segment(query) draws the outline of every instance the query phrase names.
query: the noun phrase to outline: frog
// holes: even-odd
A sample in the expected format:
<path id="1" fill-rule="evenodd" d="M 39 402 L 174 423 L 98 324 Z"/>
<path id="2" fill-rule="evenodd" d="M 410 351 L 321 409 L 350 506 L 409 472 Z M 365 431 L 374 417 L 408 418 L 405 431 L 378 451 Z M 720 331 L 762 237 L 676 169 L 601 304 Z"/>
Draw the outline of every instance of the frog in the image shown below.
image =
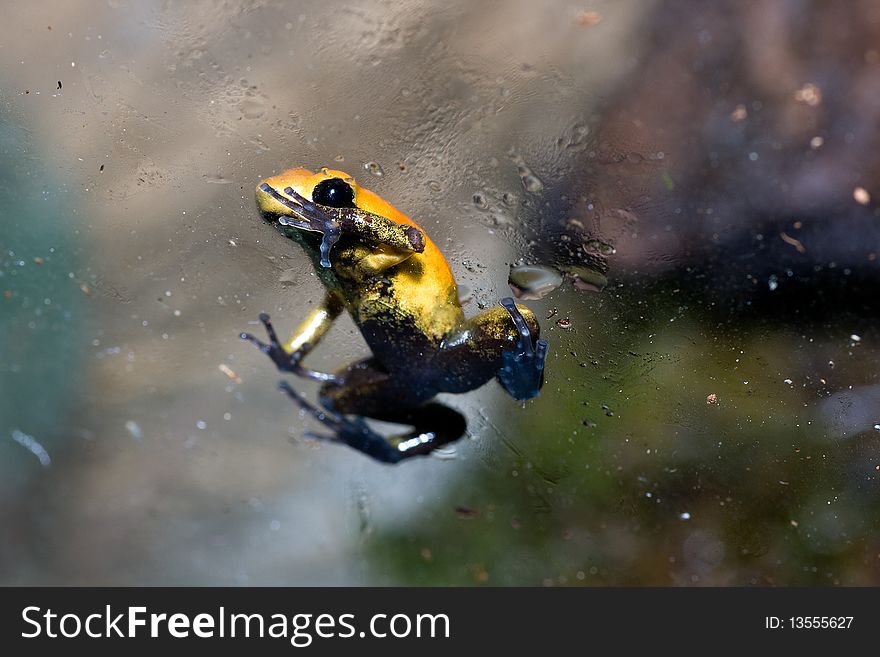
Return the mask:
<path id="1" fill-rule="evenodd" d="M 433 399 L 440 393 L 462 393 L 477 389 L 495 378 L 511 397 L 522 402 L 538 395 L 543 384 L 548 342 L 540 337 L 540 327 L 533 312 L 510 297 L 466 319 L 451 267 L 438 246 L 416 222 L 345 172 L 325 167 L 315 171 L 297 166 L 258 182 L 255 200 L 262 217 L 304 248 L 324 289 L 323 300 L 306 316 L 285 342 L 280 340 L 268 313 L 258 315 L 267 336 L 266 342 L 245 331 L 239 335 L 269 357 L 279 371 L 321 383 L 316 404 L 309 401 L 285 379 L 278 386 L 299 408 L 325 428 L 323 432 L 307 431 L 308 438 L 344 444 L 380 462 L 392 465 L 415 456 L 426 456 L 464 436 L 467 424 L 462 413 Z M 350 315 L 372 354 L 329 373 L 309 368 L 304 362 L 344 311 Z M 368 418 L 410 428 L 387 436 L 367 424 Z"/>

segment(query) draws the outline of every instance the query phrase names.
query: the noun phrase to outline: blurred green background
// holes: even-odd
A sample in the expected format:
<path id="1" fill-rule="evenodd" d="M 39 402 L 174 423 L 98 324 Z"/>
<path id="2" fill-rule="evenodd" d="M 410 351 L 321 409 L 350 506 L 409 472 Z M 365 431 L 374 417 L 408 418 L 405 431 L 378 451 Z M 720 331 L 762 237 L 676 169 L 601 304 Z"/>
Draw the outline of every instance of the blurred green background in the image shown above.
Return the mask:
<path id="1" fill-rule="evenodd" d="M 347 2 L 137 3 L 12 3 L 17 18 L 0 28 L 4 59 L 0 80 L 0 516 L 0 581 L 6 584 L 778 585 L 876 585 L 880 580 L 880 277 L 880 157 L 880 11 L 876 3 L 602 2 Z M 252 197 L 258 179 L 293 165 L 343 168 L 419 222 L 448 255 L 470 314 L 508 294 L 510 267 L 534 264 L 564 274 L 562 284 L 531 305 L 551 346 L 543 394 L 521 405 L 495 385 L 443 400 L 468 416 L 468 436 L 442 454 L 389 468 L 342 447 L 304 440 L 312 425 L 276 391 L 277 374 L 264 357 L 236 337 L 267 310 L 283 331 L 297 323 L 323 295 L 304 254 L 259 220 Z M 329 370 L 366 355 L 366 347 L 349 318 L 342 319 L 310 361 Z"/>

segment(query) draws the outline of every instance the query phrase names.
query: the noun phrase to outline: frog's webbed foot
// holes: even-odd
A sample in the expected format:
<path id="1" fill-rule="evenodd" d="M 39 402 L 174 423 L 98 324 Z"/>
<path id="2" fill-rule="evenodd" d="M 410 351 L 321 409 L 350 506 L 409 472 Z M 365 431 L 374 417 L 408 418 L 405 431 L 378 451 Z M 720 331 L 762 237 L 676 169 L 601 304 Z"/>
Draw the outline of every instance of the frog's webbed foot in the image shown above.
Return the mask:
<path id="1" fill-rule="evenodd" d="M 343 443 L 383 463 L 394 464 L 413 456 L 426 455 L 439 447 L 459 438 L 465 431 L 465 419 L 454 410 L 439 404 L 429 404 L 411 411 L 389 412 L 379 419 L 387 421 L 414 425 L 414 430 L 407 434 L 387 438 L 372 430 L 361 416 L 348 416 L 315 406 L 303 397 L 286 382 L 282 381 L 279 386 L 298 406 L 333 432 L 329 435 L 306 432 L 304 436 L 317 440 Z M 437 427 L 433 430 L 425 429 L 428 424 Z"/>
<path id="2" fill-rule="evenodd" d="M 497 374 L 498 380 L 511 396 L 518 400 L 526 400 L 536 396 L 539 392 L 543 382 L 545 360 L 549 343 L 542 339 L 537 340 L 533 348 L 531 331 L 522 315 L 511 298 L 507 297 L 500 300 L 500 304 L 507 310 L 517 329 L 518 337 L 516 348 L 512 350 L 501 350 L 502 365 Z"/>
<path id="3" fill-rule="evenodd" d="M 309 402 L 286 382 L 282 381 L 279 386 L 296 404 L 332 431 L 333 435 L 323 435 L 308 431 L 305 435 L 309 438 L 331 442 L 341 442 L 378 460 L 390 464 L 397 463 L 407 455 L 395 448 L 383 437 L 369 428 L 364 420 L 359 417 L 352 419 L 318 408 Z"/>
<path id="4" fill-rule="evenodd" d="M 306 436 L 312 439 L 333 442 L 341 442 L 378 460 L 388 463 L 398 463 L 405 455 L 395 449 L 380 435 L 370 429 L 362 418 L 351 419 L 319 408 L 309 402 L 286 382 L 282 381 L 279 386 L 297 405 L 332 431 L 332 435 L 324 435 L 307 431 Z"/>
<path id="5" fill-rule="evenodd" d="M 275 329 L 271 322 L 268 314 L 260 313 L 259 319 L 265 328 L 269 339 L 269 343 L 264 343 L 250 333 L 241 333 L 240 338 L 253 344 L 270 357 L 280 371 L 292 373 L 303 377 L 325 382 L 333 382 L 337 379 L 336 375 L 311 370 L 300 365 L 300 357 L 295 353 L 290 353 L 286 351 L 278 339 Z"/>

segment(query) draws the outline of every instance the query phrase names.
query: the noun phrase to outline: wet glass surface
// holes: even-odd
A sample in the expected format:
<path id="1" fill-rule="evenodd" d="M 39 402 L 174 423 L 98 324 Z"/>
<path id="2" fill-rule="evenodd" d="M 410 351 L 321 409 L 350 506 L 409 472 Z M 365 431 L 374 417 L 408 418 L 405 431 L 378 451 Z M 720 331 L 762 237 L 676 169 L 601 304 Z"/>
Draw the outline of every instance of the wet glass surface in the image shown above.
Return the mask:
<path id="1" fill-rule="evenodd" d="M 593 2 L 142 3 L 12 3 L 17 18 L 0 26 L 0 202 L 0 578 L 4 584 L 187 584 L 862 585 L 880 582 L 880 332 L 877 328 L 880 170 L 880 13 L 876 4 Z M 468 416 L 468 435 L 444 453 L 388 468 L 344 447 L 306 440 L 303 432 L 318 428 L 275 389 L 279 376 L 265 357 L 237 338 L 266 310 L 284 331 L 302 319 L 324 294 L 303 251 L 260 220 L 252 197 L 258 180 L 293 165 L 342 168 L 415 219 L 446 253 L 471 314 L 511 293 L 508 278 L 538 316 L 550 347 L 543 394 L 522 405 L 493 384 L 442 400 Z M 346 316 L 309 360 L 329 371 L 366 355 L 364 342 Z M 317 386 L 297 383 L 313 399 Z"/>

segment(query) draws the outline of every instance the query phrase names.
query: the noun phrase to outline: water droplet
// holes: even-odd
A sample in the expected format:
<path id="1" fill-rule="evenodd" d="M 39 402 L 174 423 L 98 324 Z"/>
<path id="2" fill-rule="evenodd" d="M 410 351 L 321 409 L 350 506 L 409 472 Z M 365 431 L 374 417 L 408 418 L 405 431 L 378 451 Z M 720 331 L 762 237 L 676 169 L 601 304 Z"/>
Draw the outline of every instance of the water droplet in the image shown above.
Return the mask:
<path id="1" fill-rule="evenodd" d="M 562 276 L 555 270 L 547 267 L 525 265 L 512 268 L 509 274 L 508 283 L 516 297 L 523 300 L 537 300 L 542 298 L 558 287 L 562 282 Z"/>
<path id="2" fill-rule="evenodd" d="M 136 441 L 141 441 L 144 436 L 143 432 L 138 423 L 132 420 L 128 420 L 125 424 L 125 428 Z"/>
<path id="3" fill-rule="evenodd" d="M 588 126 L 581 124 L 575 124 L 572 128 L 570 139 L 566 147 L 570 149 L 576 149 L 583 146 L 588 136 L 590 131 Z"/>
<path id="4" fill-rule="evenodd" d="M 473 195 L 473 202 L 476 207 L 481 210 L 486 210 L 489 206 L 488 202 L 486 198 L 483 194 L 478 192 Z"/>
<path id="5" fill-rule="evenodd" d="M 532 171 L 526 164 L 522 157 L 514 154 L 510 158 L 516 166 L 524 187 L 528 192 L 537 193 L 543 190 L 543 183 Z"/>
<path id="6" fill-rule="evenodd" d="M 533 174 L 529 174 L 522 177 L 523 185 L 527 192 L 536 193 L 540 192 L 543 188 L 543 183 Z"/>
<path id="7" fill-rule="evenodd" d="M 514 223 L 512 217 L 508 213 L 502 212 L 494 212 L 491 216 L 493 223 L 497 226 L 508 226 Z"/>
<path id="8" fill-rule="evenodd" d="M 381 177 L 384 175 L 384 171 L 378 163 L 373 161 L 369 161 L 364 164 L 364 169 L 371 174 L 377 177 Z"/>
<path id="9" fill-rule="evenodd" d="M 608 281 L 606 276 L 597 270 L 586 267 L 568 267 L 565 271 L 573 277 L 573 283 L 576 289 L 597 292 L 601 292 L 607 285 Z"/>
<path id="10" fill-rule="evenodd" d="M 431 454 L 433 458 L 441 460 L 452 460 L 457 458 L 457 448 L 451 445 L 449 446 L 435 449 Z"/>
<path id="11" fill-rule="evenodd" d="M 247 97 L 239 103 L 239 108 L 245 119 L 257 119 L 263 116 L 266 111 L 266 107 L 261 99 L 254 97 Z"/>
<path id="12" fill-rule="evenodd" d="M 603 255 L 612 255 L 616 253 L 616 249 L 610 244 L 595 238 L 583 242 L 584 249 L 588 252 L 597 253 Z"/>

